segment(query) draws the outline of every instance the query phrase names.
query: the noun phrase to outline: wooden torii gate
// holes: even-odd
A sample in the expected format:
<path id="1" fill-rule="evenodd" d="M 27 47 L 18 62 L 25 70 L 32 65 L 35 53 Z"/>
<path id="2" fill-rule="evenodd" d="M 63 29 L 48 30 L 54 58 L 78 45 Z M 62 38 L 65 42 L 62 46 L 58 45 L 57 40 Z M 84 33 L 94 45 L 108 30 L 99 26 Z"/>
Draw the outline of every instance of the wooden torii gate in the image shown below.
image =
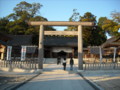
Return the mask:
<path id="1" fill-rule="evenodd" d="M 95 24 L 91 22 L 71 22 L 67 21 L 69 22 L 65 21 L 32 21 L 27 24 L 32 25 L 36 25 L 34 26 L 38 25 L 40 26 L 39 35 L 39 47 L 38 58 L 39 66 L 38 64 L 38 69 L 43 69 L 43 57 L 44 59 L 43 51 L 44 53 L 43 46 L 44 31 L 44 26 L 78 26 L 78 31 L 45 31 L 45 34 L 48 35 L 78 35 L 78 70 L 83 70 L 83 47 L 82 32 L 82 26 L 92 26 Z"/>

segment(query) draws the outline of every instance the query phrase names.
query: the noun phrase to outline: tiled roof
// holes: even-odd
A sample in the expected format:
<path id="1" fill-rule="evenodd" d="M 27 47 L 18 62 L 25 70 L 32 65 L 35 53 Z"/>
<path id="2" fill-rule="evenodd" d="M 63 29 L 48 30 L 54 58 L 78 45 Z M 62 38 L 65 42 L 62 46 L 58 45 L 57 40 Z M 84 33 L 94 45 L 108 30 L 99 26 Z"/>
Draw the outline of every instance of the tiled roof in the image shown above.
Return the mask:
<path id="1" fill-rule="evenodd" d="M 5 46 L 7 45 L 7 43 L 1 40 L 0 39 L 0 44 L 1 44 Z"/>
<path id="2" fill-rule="evenodd" d="M 77 37 L 66 37 L 52 36 L 45 36 L 44 41 L 44 45 L 47 46 L 71 46 L 69 47 L 74 46 L 72 47 L 77 46 Z M 9 36 L 13 39 L 9 41 L 8 40 L 7 45 L 15 46 L 28 45 L 34 45 L 32 44 L 32 40 L 33 36 L 31 35 L 11 35 Z"/>
<path id="3" fill-rule="evenodd" d="M 11 38 L 9 36 L 2 33 L 0 33 L 0 40 L 5 41 L 11 40 Z"/>
<path id="4" fill-rule="evenodd" d="M 109 47 L 119 47 L 120 45 L 120 41 L 119 43 L 120 37 L 113 37 L 109 39 L 108 40 L 100 46 L 104 47 L 102 48 Z"/>
<path id="5" fill-rule="evenodd" d="M 11 35 L 9 36 L 13 39 L 9 41 L 8 40 L 7 44 L 12 46 L 16 46 L 27 45 L 32 45 L 32 35 Z"/>
<path id="6" fill-rule="evenodd" d="M 46 36 L 44 40 L 44 45 L 49 46 L 77 46 L 77 37 L 66 37 L 52 36 Z"/>

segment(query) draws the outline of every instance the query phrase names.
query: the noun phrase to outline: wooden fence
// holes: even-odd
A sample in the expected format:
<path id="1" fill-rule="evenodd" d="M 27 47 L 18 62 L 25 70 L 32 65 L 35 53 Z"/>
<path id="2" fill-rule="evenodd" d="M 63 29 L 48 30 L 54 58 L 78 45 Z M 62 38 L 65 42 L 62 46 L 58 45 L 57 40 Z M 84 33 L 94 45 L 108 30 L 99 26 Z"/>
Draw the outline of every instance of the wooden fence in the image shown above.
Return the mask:
<path id="1" fill-rule="evenodd" d="M 28 69 L 38 69 L 38 61 L 37 60 L 31 61 L 33 60 L 19 61 L 8 61 L 4 60 L 2 61 L 1 59 L 0 64 L 0 68 L 4 67 L 9 68 L 13 68 Z M 102 64 L 98 63 L 85 63 L 83 67 L 84 70 L 120 70 L 120 63 L 100 63 Z"/>
<path id="2" fill-rule="evenodd" d="M 102 64 L 98 63 L 85 63 L 84 66 L 84 70 L 120 70 L 120 63 L 100 63 Z"/>
<path id="3" fill-rule="evenodd" d="M 3 60 L 5 61 L 0 61 L 0 67 L 8 67 L 15 68 L 28 69 L 37 69 L 38 67 L 38 62 L 36 61 L 29 61 L 31 60 L 27 61 L 9 61 Z"/>

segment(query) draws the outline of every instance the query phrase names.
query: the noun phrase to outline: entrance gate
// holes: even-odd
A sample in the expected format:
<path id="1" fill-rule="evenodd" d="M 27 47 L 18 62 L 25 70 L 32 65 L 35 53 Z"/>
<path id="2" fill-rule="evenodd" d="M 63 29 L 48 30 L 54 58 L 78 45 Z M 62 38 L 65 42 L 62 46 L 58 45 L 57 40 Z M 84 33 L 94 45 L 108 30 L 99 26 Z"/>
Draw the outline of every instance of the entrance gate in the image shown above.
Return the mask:
<path id="1" fill-rule="evenodd" d="M 56 21 L 40 21 L 42 22 L 38 21 L 32 21 L 27 24 L 32 25 L 38 25 L 40 26 L 39 35 L 39 46 L 38 51 L 39 49 L 38 56 L 38 63 L 39 61 L 38 69 L 43 69 L 43 59 L 44 57 L 43 52 L 44 52 L 43 50 L 44 46 L 43 48 L 44 42 L 43 44 L 44 34 L 44 26 L 78 26 L 78 31 L 45 31 L 45 34 L 48 35 L 78 35 L 78 70 L 83 70 L 83 48 L 82 33 L 82 26 L 92 26 L 95 24 L 91 22 L 70 22 Z"/>

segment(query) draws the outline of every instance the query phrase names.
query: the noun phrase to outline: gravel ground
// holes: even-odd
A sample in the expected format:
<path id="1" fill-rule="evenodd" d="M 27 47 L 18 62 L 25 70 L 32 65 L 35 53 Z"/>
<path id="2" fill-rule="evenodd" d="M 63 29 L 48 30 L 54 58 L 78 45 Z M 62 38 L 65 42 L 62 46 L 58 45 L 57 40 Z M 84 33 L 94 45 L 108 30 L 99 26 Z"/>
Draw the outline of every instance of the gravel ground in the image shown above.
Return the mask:
<path id="1" fill-rule="evenodd" d="M 22 72 L 24 73 L 10 72 L 5 72 L 0 70 L 0 90 L 11 90 L 11 88 L 13 88 L 17 86 L 22 83 L 27 82 L 25 81 L 29 80 L 35 76 L 39 75 L 35 73 L 26 73 Z M 44 67 L 47 67 L 48 65 L 49 64 L 44 64 Z"/>
<path id="2" fill-rule="evenodd" d="M 14 87 L 19 84 L 31 78 L 37 74 L 31 74 L 33 73 L 29 74 L 31 73 L 18 73 L 10 72 L 6 72 L 0 71 L 0 90 L 10 90 L 10 88 Z"/>

